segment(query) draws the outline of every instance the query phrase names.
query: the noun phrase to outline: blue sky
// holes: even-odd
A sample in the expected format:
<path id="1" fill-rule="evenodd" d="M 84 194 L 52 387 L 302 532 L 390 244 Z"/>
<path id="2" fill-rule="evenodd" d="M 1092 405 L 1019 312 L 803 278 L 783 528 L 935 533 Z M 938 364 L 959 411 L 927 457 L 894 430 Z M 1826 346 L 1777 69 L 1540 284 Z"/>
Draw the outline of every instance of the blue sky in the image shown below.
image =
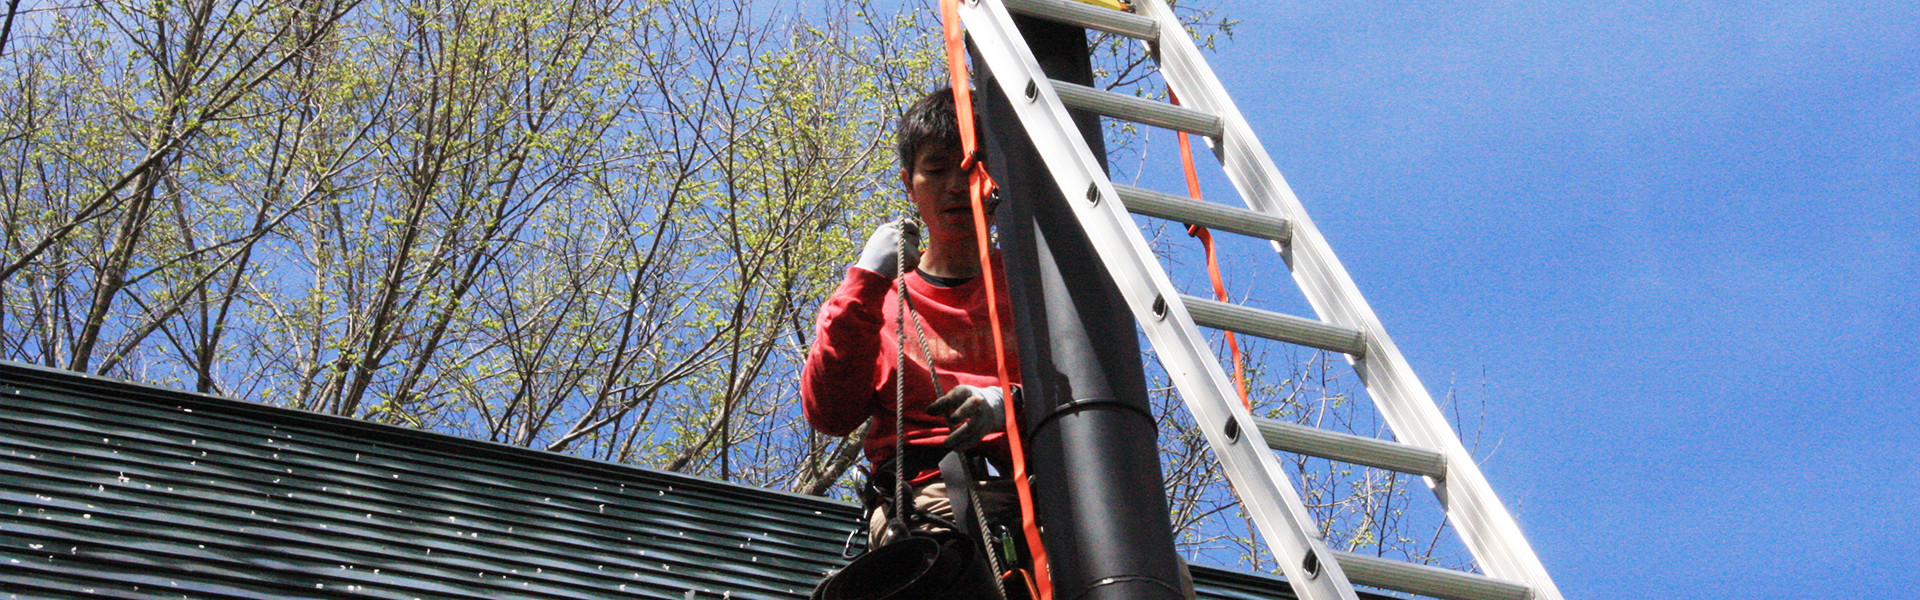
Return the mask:
<path id="1" fill-rule="evenodd" d="M 1487 385 L 1490 416 L 1503 441 L 1486 471 L 1568 598 L 1724 598 L 1912 597 L 1920 583 L 1920 448 L 1920 351 L 1920 19 L 1914 4 L 1793 2 L 1213 3 L 1241 22 L 1235 38 L 1212 56 L 1214 67 L 1407 357 L 1436 394 L 1451 380 Z M 1278 264 L 1267 260 L 1228 277 L 1260 286 L 1254 271 Z M 1275 286 L 1248 290 L 1257 297 L 1298 295 Z M 1169 166 L 1162 189 L 1180 189 Z M 1214 181 L 1212 199 L 1233 197 Z"/>

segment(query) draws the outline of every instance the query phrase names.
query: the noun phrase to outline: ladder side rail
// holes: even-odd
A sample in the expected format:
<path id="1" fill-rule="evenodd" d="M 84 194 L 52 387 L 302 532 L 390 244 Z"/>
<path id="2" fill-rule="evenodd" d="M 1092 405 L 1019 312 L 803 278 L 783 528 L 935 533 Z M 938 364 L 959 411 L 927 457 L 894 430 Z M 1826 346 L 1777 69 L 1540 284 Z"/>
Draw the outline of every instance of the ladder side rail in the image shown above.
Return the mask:
<path id="1" fill-rule="evenodd" d="M 1526 583 L 1540 600 L 1559 600 L 1562 596 L 1514 521 L 1390 338 L 1255 136 L 1168 6 L 1161 0 L 1140 0 L 1135 7 L 1161 22 L 1159 44 L 1162 75 L 1185 105 L 1220 115 L 1227 123 L 1223 137 L 1209 140 L 1231 180 L 1251 209 L 1289 220 L 1293 233 L 1290 245 L 1274 244 L 1318 315 L 1329 322 L 1359 329 L 1367 333 L 1368 349 L 1363 358 L 1348 357 L 1399 441 L 1445 453 L 1449 471 L 1444 481 L 1426 478 L 1484 572 L 1489 576 Z"/>
<path id="2" fill-rule="evenodd" d="M 961 2 L 961 16 L 977 49 L 994 74 L 1064 194 L 1071 201 L 1077 217 L 1129 305 L 1133 315 L 1156 349 L 1231 479 L 1236 491 L 1276 555 L 1296 595 L 1304 600 L 1358 600 L 1335 558 L 1307 525 L 1312 523 L 1290 480 L 1276 456 L 1262 441 L 1251 413 L 1224 395 L 1232 385 L 1178 298 L 1178 292 L 1155 260 L 1134 222 L 1117 201 L 1118 196 L 1006 12 L 997 0 Z"/>

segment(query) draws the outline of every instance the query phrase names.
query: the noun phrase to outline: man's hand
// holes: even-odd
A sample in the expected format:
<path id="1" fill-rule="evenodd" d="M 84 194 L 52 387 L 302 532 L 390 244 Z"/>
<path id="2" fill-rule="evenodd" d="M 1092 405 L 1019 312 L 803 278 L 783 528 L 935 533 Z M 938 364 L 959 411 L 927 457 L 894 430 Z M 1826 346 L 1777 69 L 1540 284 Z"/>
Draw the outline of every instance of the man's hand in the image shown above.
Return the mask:
<path id="1" fill-rule="evenodd" d="M 938 416 L 945 416 L 952 429 L 947 437 L 946 446 L 951 450 L 964 451 L 976 444 L 986 435 L 1003 430 L 1005 424 L 1004 393 L 999 387 L 979 387 L 968 385 L 957 385 L 926 408 L 929 413 Z"/>
<path id="2" fill-rule="evenodd" d="M 903 218 L 884 224 L 877 228 L 866 243 L 855 266 L 878 274 L 892 280 L 899 272 L 916 268 L 919 257 L 919 225 L 910 219 Z M 898 246 L 904 237 L 906 248 L 906 263 L 903 270 L 899 262 Z"/>

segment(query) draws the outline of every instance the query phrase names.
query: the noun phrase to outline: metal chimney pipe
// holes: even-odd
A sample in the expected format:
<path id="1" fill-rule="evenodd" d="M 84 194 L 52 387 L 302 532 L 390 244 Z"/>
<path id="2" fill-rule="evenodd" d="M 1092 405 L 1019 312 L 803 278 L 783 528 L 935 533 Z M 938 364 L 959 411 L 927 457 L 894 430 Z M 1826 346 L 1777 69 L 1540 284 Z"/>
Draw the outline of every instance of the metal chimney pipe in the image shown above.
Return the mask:
<path id="1" fill-rule="evenodd" d="M 1056 600 L 1183 598 L 1156 444 L 1157 431 L 1147 398 L 1136 327 L 1121 296 L 998 85 L 976 53 L 976 113 L 983 132 L 984 157 L 1004 200 L 996 215 L 1000 245 L 1010 292 L 1024 384 L 1023 425 L 1038 519 L 1049 556 Z M 1053 79 L 1093 85 L 1085 29 L 1017 16 L 1016 22 L 1043 70 Z M 1078 111 L 1072 116 L 1097 157 L 1106 162 L 1098 115 Z"/>

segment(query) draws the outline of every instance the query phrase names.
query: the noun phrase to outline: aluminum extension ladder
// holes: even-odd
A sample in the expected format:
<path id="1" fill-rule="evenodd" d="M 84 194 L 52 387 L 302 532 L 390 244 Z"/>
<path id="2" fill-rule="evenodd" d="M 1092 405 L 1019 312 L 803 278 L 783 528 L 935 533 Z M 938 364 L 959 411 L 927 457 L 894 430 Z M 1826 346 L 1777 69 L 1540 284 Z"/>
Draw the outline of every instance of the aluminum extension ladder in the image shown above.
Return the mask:
<path id="1" fill-rule="evenodd" d="M 1124 12 L 1073 0 L 961 0 L 959 14 L 981 57 L 992 70 L 1065 197 L 1073 200 L 1074 211 L 1223 466 L 1236 493 L 1279 562 L 1295 594 L 1303 600 L 1356 599 L 1354 584 L 1454 600 L 1557 600 L 1562 597 L 1523 536 L 1306 213 L 1170 8 L 1161 0 L 1133 0 L 1136 12 Z M 1423 476 L 1485 575 L 1330 550 L 1325 546 L 1274 449 Z M 1346 354 L 1399 443 L 1256 417 L 1244 408 L 1198 326 L 1228 330 Z M 1320 319 L 1306 319 L 1179 294 L 1155 258 L 1129 212 L 1271 240 Z M 1239 209 L 1111 182 L 1069 117 L 1068 108 L 1204 136 L 1249 209 Z M 1186 108 L 1045 78 L 1008 11 L 1143 40 L 1155 46 L 1162 75 Z"/>

